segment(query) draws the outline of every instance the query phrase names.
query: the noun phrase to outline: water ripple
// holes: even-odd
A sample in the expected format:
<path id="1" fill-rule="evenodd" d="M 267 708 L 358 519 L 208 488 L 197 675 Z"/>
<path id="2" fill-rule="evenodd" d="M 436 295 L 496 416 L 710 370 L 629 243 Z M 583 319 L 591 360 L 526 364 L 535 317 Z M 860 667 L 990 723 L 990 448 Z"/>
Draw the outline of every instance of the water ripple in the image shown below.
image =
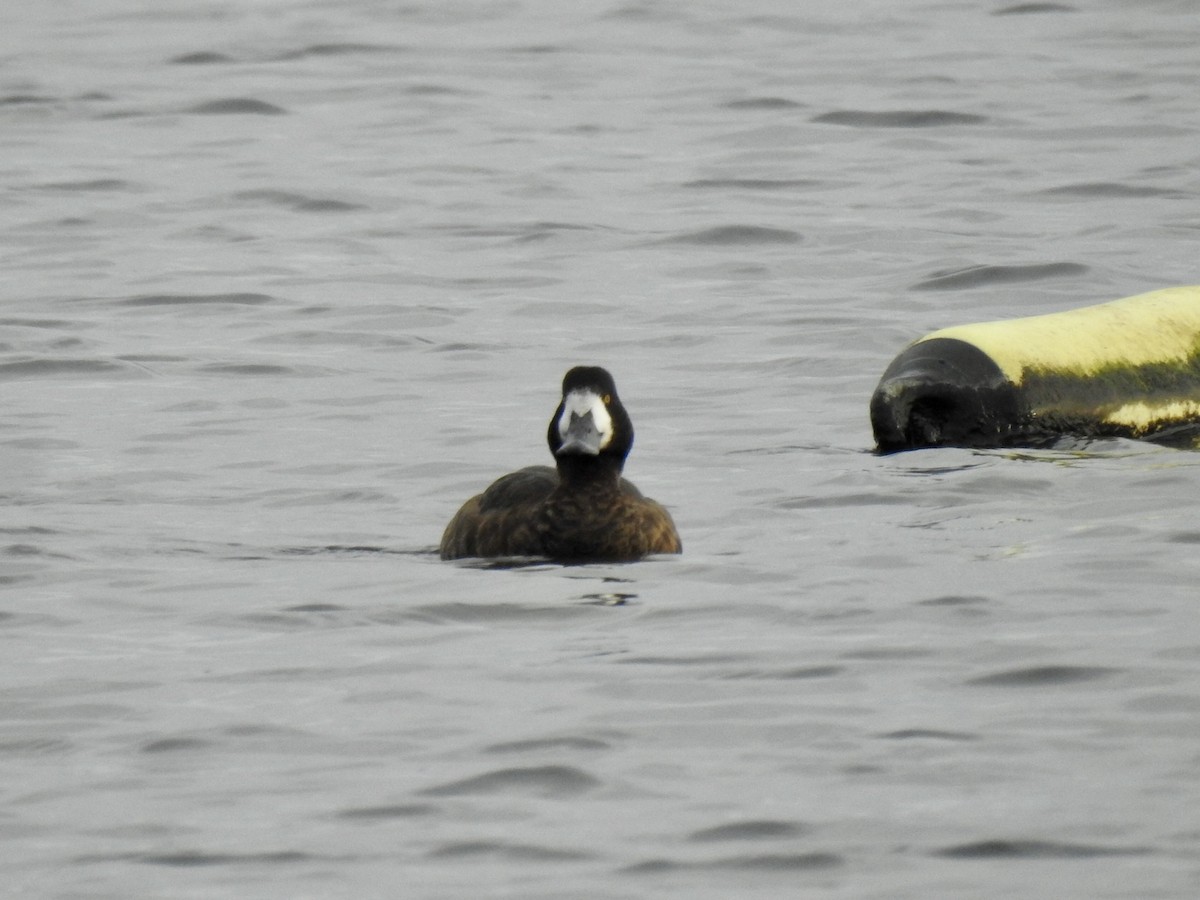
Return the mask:
<path id="1" fill-rule="evenodd" d="M 345 42 L 328 42 L 315 44 L 281 54 L 274 59 L 285 61 L 317 57 L 327 57 L 370 54 L 393 53 L 404 51 L 404 47 L 397 45 Z"/>
<path id="2" fill-rule="evenodd" d="M 235 293 L 199 294 L 157 294 L 137 295 L 118 301 L 119 305 L 133 307 L 217 305 L 254 306 L 275 302 L 276 298 L 269 295 L 258 293 Z"/>
<path id="3" fill-rule="evenodd" d="M 1117 847 L 1026 839 L 990 839 L 950 846 L 937 851 L 934 855 L 957 859 L 1073 859 L 1118 856 L 1145 855 L 1153 852 L 1147 847 Z"/>
<path id="4" fill-rule="evenodd" d="M 180 65 L 205 65 L 235 62 L 233 58 L 223 53 L 212 51 L 197 51 L 178 55 L 167 61 L 171 64 Z"/>
<path id="5" fill-rule="evenodd" d="M 394 819 L 406 819 L 428 815 L 436 811 L 436 807 L 429 804 L 396 804 L 365 807 L 350 807 L 342 810 L 337 813 L 338 818 L 362 821 L 384 821 Z"/>
<path id="6" fill-rule="evenodd" d="M 1051 2 L 1033 2 L 1012 5 L 993 11 L 990 15 L 999 16 L 1056 13 L 1072 13 L 1077 11 L 1076 7 L 1064 4 Z"/>
<path id="7" fill-rule="evenodd" d="M 90 179 L 49 182 L 31 186 L 35 189 L 45 191 L 84 192 L 131 191 L 142 190 L 141 186 L 125 179 L 111 178 Z"/>
<path id="8" fill-rule="evenodd" d="M 844 863 L 844 858 L 837 854 L 822 852 L 805 853 L 786 853 L 736 856 L 714 860 L 688 860 L 654 859 L 635 864 L 624 869 L 628 874 L 655 874 L 682 871 L 724 870 L 739 871 L 802 871 L 823 870 L 840 866 Z"/>
<path id="9" fill-rule="evenodd" d="M 597 778 L 576 767 L 557 765 L 503 768 L 472 777 L 427 788 L 418 793 L 427 796 L 452 796 L 503 793 L 531 794 L 546 797 L 573 796 L 590 790 L 602 784 Z"/>
<path id="10" fill-rule="evenodd" d="M 934 272 L 929 278 L 910 286 L 911 290 L 952 290 L 998 284 L 1015 283 L 1062 277 L 1078 277 L 1089 271 L 1089 267 L 1081 264 L 1069 262 L 1022 265 L 976 265 L 959 269 Z"/>
<path id="11" fill-rule="evenodd" d="M 302 194 L 279 190 L 259 189 L 240 192 L 234 195 L 235 199 L 241 201 L 263 202 L 304 212 L 340 212 L 364 209 L 364 205 L 341 200 L 310 197 Z"/>
<path id="12" fill-rule="evenodd" d="M 747 246 L 767 244 L 786 244 L 797 243 L 803 240 L 802 235 L 795 231 L 770 227 L 747 225 L 725 225 L 681 234 L 665 239 L 659 243 L 710 246 Z"/>
<path id="13" fill-rule="evenodd" d="M 548 847 L 539 845 L 521 844 L 489 840 L 448 842 L 431 850 L 429 856 L 433 858 L 466 858 L 489 856 L 516 862 L 566 862 L 593 859 L 594 855 L 586 852 Z"/>
<path id="14" fill-rule="evenodd" d="M 824 186 L 826 183 L 817 179 L 765 179 L 740 178 L 709 178 L 684 182 L 681 186 L 688 189 L 722 189 L 731 188 L 738 189 L 771 191 L 795 189 L 806 189 Z"/>
<path id="15" fill-rule="evenodd" d="M 693 842 L 703 842 L 763 840 L 798 836 L 808 831 L 807 827 L 795 822 L 775 820 L 746 820 L 693 831 L 687 839 Z"/>
<path id="16" fill-rule="evenodd" d="M 802 108 L 806 105 L 786 98 L 774 96 L 764 96 L 734 100 L 723 104 L 724 108 L 736 110 L 773 110 Z"/>
<path id="17" fill-rule="evenodd" d="M 184 112 L 200 115 L 279 115 L 286 114 L 286 110 L 274 104 L 253 98 L 236 97 L 218 99 L 198 104 L 188 108 Z"/>
<path id="18" fill-rule="evenodd" d="M 138 861 L 148 864 L 180 868 L 187 868 L 211 866 L 288 864 L 312 861 L 319 858 L 308 853 L 297 851 L 285 851 L 254 853 L 213 853 L 198 851 L 185 851 L 176 853 L 148 854 L 135 857 Z"/>
<path id="19" fill-rule="evenodd" d="M 565 736 L 561 737 L 522 740 L 492 744 L 484 748 L 485 752 L 501 754 L 512 753 L 525 753 L 553 751 L 594 751 L 611 749 L 612 744 L 603 740 L 587 737 Z"/>
<path id="20" fill-rule="evenodd" d="M 105 359 L 35 358 L 12 362 L 0 363 L 0 380 L 53 377 L 58 376 L 87 376 L 101 374 L 111 374 L 130 375 L 142 371 L 132 366 L 124 366 Z"/>
<path id="21" fill-rule="evenodd" d="M 886 739 L 901 740 L 915 740 L 969 741 L 976 740 L 978 736 L 963 732 L 958 732 L 935 729 L 909 728 L 885 733 L 879 736 Z"/>
<path id="22" fill-rule="evenodd" d="M 1042 190 L 1040 194 L 1055 196 L 1075 196 L 1105 198 L 1166 198 L 1183 199 L 1189 197 L 1188 193 L 1175 189 L 1141 185 L 1130 185 L 1114 182 L 1086 182 L 1059 186 Z"/>
<path id="23" fill-rule="evenodd" d="M 150 741 L 141 747 L 142 753 L 169 753 L 207 749 L 213 746 L 213 742 L 201 738 L 189 737 L 170 737 Z"/>
<path id="24" fill-rule="evenodd" d="M 864 128 L 925 128 L 961 125 L 977 125 L 987 122 L 988 118 L 980 115 L 939 110 L 911 110 L 889 111 L 839 110 L 818 115 L 811 120 L 816 123 L 841 125 Z"/>
<path id="25" fill-rule="evenodd" d="M 966 683 L 981 686 L 1028 687 L 1069 684 L 1105 678 L 1125 670 L 1109 667 L 1061 665 L 1045 665 L 1007 670 L 971 679 Z"/>

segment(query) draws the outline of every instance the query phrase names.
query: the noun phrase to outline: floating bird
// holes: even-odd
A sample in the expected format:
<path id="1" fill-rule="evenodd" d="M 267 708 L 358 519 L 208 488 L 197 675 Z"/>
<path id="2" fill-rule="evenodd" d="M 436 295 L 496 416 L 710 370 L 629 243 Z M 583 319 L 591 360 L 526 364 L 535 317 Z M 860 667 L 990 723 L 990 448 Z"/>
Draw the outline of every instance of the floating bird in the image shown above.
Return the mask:
<path id="1" fill-rule="evenodd" d="M 655 553 L 681 553 L 681 543 L 670 514 L 662 505 L 646 497 L 620 474 L 635 438 L 632 422 L 617 394 L 613 377 L 601 367 L 576 367 L 567 372 L 562 383 L 562 399 L 549 424 L 547 439 L 557 467 L 531 466 L 501 477 L 482 493 L 469 499 L 447 525 L 439 548 L 443 560 L 470 557 L 544 557 L 563 562 L 634 561 Z"/>

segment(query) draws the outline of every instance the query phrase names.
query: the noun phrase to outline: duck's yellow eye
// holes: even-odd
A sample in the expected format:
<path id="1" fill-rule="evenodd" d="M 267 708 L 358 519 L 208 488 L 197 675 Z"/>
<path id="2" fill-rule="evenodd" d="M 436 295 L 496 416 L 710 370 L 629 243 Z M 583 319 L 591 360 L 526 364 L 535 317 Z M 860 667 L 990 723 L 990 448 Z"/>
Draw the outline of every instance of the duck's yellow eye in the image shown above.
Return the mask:
<path id="1" fill-rule="evenodd" d="M 601 399 L 605 406 L 610 405 L 611 399 L 611 394 L 604 394 Z"/>

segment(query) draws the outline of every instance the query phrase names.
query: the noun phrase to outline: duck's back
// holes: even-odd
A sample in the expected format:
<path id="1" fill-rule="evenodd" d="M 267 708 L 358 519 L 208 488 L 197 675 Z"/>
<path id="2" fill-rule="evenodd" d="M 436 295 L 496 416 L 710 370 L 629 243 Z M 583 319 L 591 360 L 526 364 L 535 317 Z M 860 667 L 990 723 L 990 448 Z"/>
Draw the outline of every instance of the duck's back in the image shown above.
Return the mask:
<path id="1" fill-rule="evenodd" d="M 681 543 L 670 515 L 662 505 L 646 497 L 629 481 L 621 477 L 618 491 L 599 495 L 562 489 L 557 471 L 549 466 L 531 466 L 501 477 L 478 496 L 469 499 L 447 526 L 441 542 L 441 558 L 528 556 L 544 556 L 561 560 L 631 561 L 654 553 L 681 553 Z"/>
<path id="2" fill-rule="evenodd" d="M 558 490 L 542 504 L 540 512 L 543 553 L 553 558 L 568 561 L 632 561 L 652 554 L 681 552 L 681 543 L 670 515 L 662 505 L 642 495 L 632 483 L 622 478 L 619 491 L 598 496 Z"/>
<path id="3" fill-rule="evenodd" d="M 482 493 L 471 498 L 464 504 L 445 529 L 440 546 L 441 558 L 448 559 L 471 557 L 532 556 L 544 555 L 537 527 L 538 509 L 560 483 L 556 470 L 548 466 L 530 466 L 504 476 L 494 482 Z"/>

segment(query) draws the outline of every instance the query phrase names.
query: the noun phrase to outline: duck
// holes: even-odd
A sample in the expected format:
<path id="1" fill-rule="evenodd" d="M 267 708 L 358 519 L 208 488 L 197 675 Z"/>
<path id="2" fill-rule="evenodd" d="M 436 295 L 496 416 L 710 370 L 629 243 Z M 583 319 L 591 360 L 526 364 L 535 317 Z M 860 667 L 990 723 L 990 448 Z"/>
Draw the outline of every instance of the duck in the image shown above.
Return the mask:
<path id="1" fill-rule="evenodd" d="M 663 505 L 643 495 L 622 473 L 634 439 L 633 423 L 618 395 L 612 374 L 600 366 L 575 366 L 564 375 L 560 402 L 549 423 L 546 438 L 556 466 L 532 465 L 498 478 L 486 490 L 466 501 L 445 528 L 440 545 L 441 559 L 516 557 L 540 557 L 567 563 L 636 561 L 653 554 L 681 554 L 682 544 L 671 515 Z"/>

